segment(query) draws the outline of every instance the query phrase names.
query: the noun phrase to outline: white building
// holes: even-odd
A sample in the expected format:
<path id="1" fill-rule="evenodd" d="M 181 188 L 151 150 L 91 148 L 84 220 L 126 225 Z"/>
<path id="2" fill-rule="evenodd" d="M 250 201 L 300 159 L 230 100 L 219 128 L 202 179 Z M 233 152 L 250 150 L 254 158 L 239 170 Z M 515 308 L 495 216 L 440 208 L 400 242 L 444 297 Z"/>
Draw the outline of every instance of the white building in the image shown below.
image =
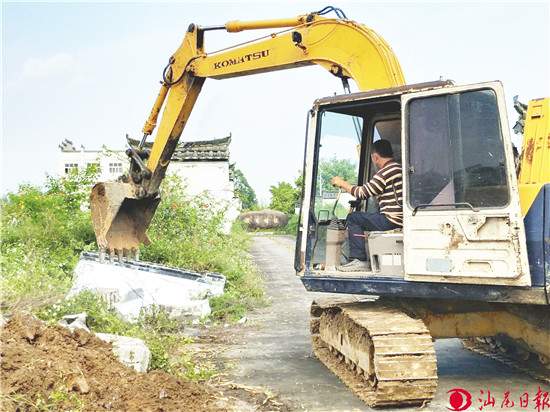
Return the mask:
<path id="1" fill-rule="evenodd" d="M 185 142 L 178 144 L 168 168 L 168 174 L 176 174 L 181 178 L 186 187 L 186 193 L 191 197 L 203 194 L 207 195 L 220 207 L 227 208 L 225 231 L 229 230 L 231 223 L 238 215 L 240 208 L 240 201 L 236 198 L 230 169 L 229 154 L 231 135 L 225 138 L 203 141 Z M 110 150 L 106 148 L 99 150 L 86 150 L 82 145 L 77 150 L 72 141 L 65 139 L 59 146 L 61 154 L 58 170 L 58 175 L 65 175 L 76 169 L 80 170 L 84 169 L 89 165 L 95 165 L 99 167 L 99 181 L 116 180 L 120 175 L 128 170 L 129 160 L 123 150 Z M 150 142 L 145 147 L 151 147 Z"/>
<path id="2" fill-rule="evenodd" d="M 123 150 L 109 150 L 105 148 L 101 150 L 86 150 L 82 144 L 78 150 L 71 141 L 66 139 L 58 146 L 61 150 L 60 160 L 58 166 L 57 174 L 61 176 L 68 174 L 73 170 L 84 170 L 87 166 L 92 165 L 99 167 L 100 174 L 98 180 L 103 181 L 114 180 L 128 169 L 129 164 L 128 159 Z"/>

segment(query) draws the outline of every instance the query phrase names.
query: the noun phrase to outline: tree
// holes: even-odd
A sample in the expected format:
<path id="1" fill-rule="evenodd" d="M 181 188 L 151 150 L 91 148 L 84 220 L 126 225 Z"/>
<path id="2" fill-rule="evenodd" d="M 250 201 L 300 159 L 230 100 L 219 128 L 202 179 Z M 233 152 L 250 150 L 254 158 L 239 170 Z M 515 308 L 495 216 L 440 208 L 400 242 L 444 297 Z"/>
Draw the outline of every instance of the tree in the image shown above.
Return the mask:
<path id="1" fill-rule="evenodd" d="M 257 200 L 255 192 L 249 184 L 247 180 L 242 171 L 238 169 L 234 163 L 230 165 L 230 172 L 231 172 L 235 188 L 235 192 L 236 196 L 240 199 L 242 206 L 243 210 L 249 210 L 255 208 L 257 205 Z"/>
<path id="2" fill-rule="evenodd" d="M 291 216 L 294 212 L 296 204 L 298 197 L 296 189 L 293 185 L 287 182 L 280 182 L 275 186 L 271 186 L 270 190 L 271 194 L 271 202 L 269 207 L 272 209 L 281 211 Z"/>
<path id="3" fill-rule="evenodd" d="M 294 181 L 294 187 L 291 183 L 285 182 L 281 182 L 276 186 L 271 186 L 270 190 L 272 197 L 271 202 L 269 207 L 272 209 L 282 211 L 290 215 L 294 214 L 295 208 L 301 198 L 304 181 L 303 175 L 301 171 L 298 171 L 298 175 Z"/>
<path id="4" fill-rule="evenodd" d="M 304 182 L 304 177 L 302 172 L 300 170 L 298 175 L 294 182 L 296 193 L 298 200 L 301 196 L 302 190 L 303 190 Z"/>
<path id="5" fill-rule="evenodd" d="M 350 159 L 338 159 L 334 157 L 331 159 L 325 160 L 321 160 L 319 167 L 319 174 L 321 181 L 323 192 L 327 191 L 330 192 L 335 190 L 330 183 L 331 178 L 335 176 L 340 176 L 345 180 L 353 184 L 357 182 L 357 175 L 356 166 Z M 318 186 L 318 192 L 320 189 Z"/>

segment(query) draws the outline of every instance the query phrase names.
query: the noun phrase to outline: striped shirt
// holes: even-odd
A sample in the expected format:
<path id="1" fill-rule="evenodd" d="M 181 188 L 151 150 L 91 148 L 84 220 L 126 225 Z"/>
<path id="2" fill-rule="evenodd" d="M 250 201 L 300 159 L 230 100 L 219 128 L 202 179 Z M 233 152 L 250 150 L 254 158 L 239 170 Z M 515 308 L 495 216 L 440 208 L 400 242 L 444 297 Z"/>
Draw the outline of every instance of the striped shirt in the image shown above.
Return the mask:
<path id="1" fill-rule="evenodd" d="M 393 160 L 389 160 L 380 170 L 379 169 L 369 182 L 361 186 L 352 186 L 351 193 L 354 197 L 361 199 L 365 199 L 369 197 L 376 197 L 379 203 L 380 212 L 385 215 L 387 219 L 399 226 L 403 227 L 403 221 L 402 204 L 403 200 L 402 193 L 402 166 Z"/>

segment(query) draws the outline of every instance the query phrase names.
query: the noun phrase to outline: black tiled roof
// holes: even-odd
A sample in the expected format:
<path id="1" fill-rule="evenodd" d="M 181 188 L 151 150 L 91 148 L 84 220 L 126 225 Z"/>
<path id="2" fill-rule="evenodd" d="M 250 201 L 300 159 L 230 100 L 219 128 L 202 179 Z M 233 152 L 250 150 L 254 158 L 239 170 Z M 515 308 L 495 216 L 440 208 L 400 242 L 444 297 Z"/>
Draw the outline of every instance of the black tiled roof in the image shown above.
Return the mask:
<path id="1" fill-rule="evenodd" d="M 64 139 L 60 145 L 58 146 L 62 151 L 63 152 L 76 152 L 76 149 L 73 142 L 67 139 Z"/>
<path id="2" fill-rule="evenodd" d="M 224 160 L 229 160 L 229 147 L 231 140 L 231 135 L 223 138 L 210 140 L 186 142 L 179 143 L 172 157 L 172 160 L 177 161 L 201 161 Z M 137 147 L 139 143 L 137 140 L 131 139 L 129 141 L 133 147 Z M 152 143 L 146 143 L 145 148 L 152 148 Z"/>
<path id="3" fill-rule="evenodd" d="M 231 141 L 231 135 L 224 138 L 205 141 L 185 142 L 178 144 L 178 145 L 172 157 L 173 160 L 180 161 L 211 160 L 229 160 L 229 145 Z"/>

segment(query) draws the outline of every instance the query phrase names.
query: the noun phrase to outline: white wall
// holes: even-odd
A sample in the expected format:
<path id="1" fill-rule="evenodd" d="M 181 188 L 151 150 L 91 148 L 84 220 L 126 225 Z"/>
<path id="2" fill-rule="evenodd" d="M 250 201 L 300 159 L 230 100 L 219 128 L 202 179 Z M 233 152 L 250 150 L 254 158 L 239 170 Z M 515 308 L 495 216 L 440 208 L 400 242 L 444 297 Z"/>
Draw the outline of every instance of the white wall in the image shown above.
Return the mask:
<path id="1" fill-rule="evenodd" d="M 226 210 L 223 231 L 229 233 L 232 223 L 238 216 L 240 212 L 241 206 L 239 199 L 235 198 L 233 182 L 229 180 L 229 161 L 187 161 L 185 162 L 171 162 L 168 168 L 168 173 L 178 175 L 182 180 L 186 187 L 186 193 L 192 197 L 205 193 L 216 203 L 212 207 Z"/>
<path id="2" fill-rule="evenodd" d="M 95 151 L 78 151 L 76 152 L 61 152 L 57 173 L 61 176 L 65 175 L 65 168 L 66 164 L 77 164 L 79 170 L 84 170 L 89 163 L 99 163 L 100 169 L 99 181 L 105 181 L 114 180 L 128 170 L 129 164 L 128 158 L 123 151 L 107 151 L 103 152 Z M 122 170 L 120 171 L 111 171 L 113 164 L 121 164 Z"/>
<path id="3" fill-rule="evenodd" d="M 191 197 L 203 194 L 209 195 L 213 202 L 212 207 L 218 210 L 226 209 L 223 231 L 228 234 L 232 223 L 240 213 L 241 205 L 239 200 L 235 198 L 233 182 L 229 180 L 229 161 L 198 161 L 180 162 L 172 161 L 169 165 L 167 173 L 178 175 L 185 185 L 187 194 Z M 121 163 L 123 171 L 126 172 L 129 166 L 129 160 L 123 151 L 106 151 L 102 152 L 92 151 L 78 151 L 76 152 L 61 152 L 57 173 L 61 176 L 65 175 L 65 165 L 71 163 L 78 165 L 79 170 L 85 169 L 88 163 L 99 163 L 101 172 L 98 181 L 112 181 L 119 177 L 122 172 L 110 172 L 110 163 Z"/>
<path id="4" fill-rule="evenodd" d="M 216 198 L 227 200 L 231 200 L 234 196 L 234 188 L 233 183 L 229 179 L 229 162 L 225 161 L 191 161 L 187 162 L 171 162 L 168 168 L 168 173 L 172 173 L 181 177 L 186 186 L 187 193 L 191 196 L 195 196 L 206 191 Z"/>

